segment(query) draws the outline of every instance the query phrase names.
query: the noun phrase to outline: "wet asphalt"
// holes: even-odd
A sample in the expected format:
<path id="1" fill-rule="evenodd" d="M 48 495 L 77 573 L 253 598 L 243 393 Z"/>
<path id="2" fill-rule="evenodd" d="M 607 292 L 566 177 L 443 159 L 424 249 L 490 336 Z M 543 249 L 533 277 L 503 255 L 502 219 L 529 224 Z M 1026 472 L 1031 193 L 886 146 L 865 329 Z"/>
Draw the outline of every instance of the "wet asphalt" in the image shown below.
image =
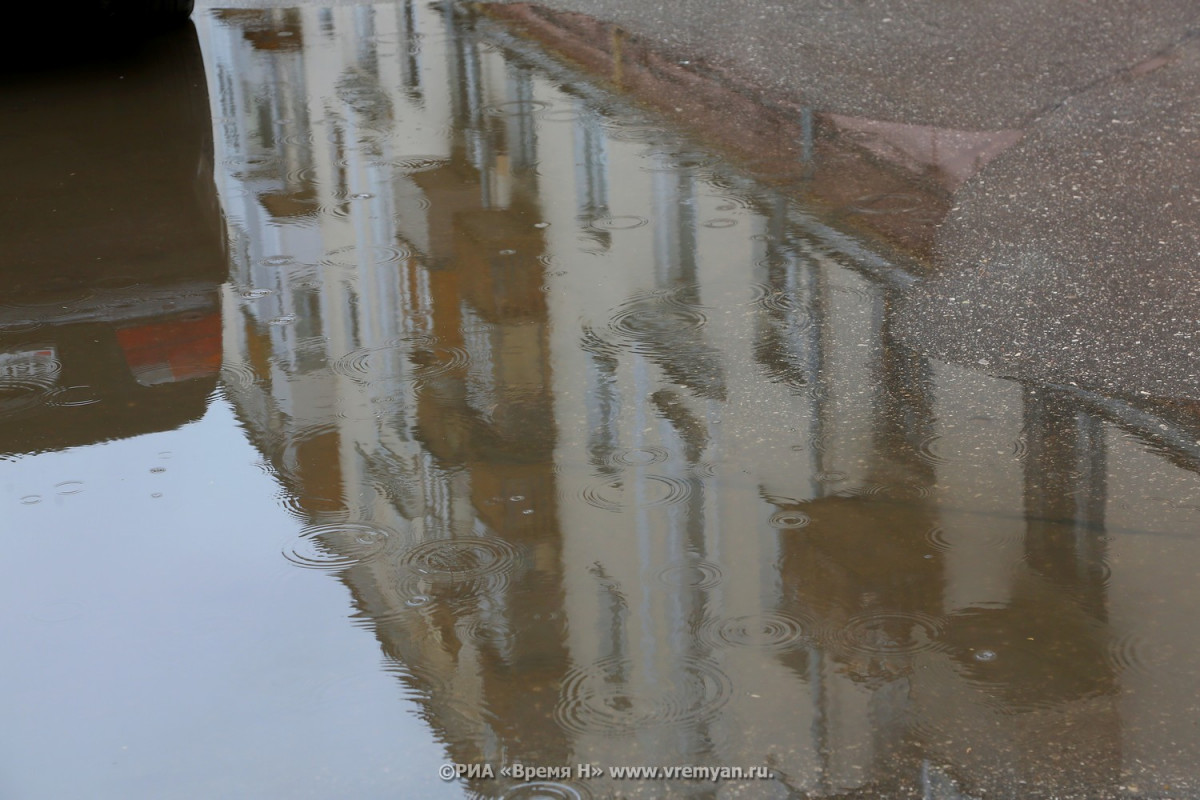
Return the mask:
<path id="1" fill-rule="evenodd" d="M 950 212 L 939 222 L 926 275 L 904 299 L 904 338 L 931 355 L 1018 379 L 1079 386 L 1130 397 L 1200 400 L 1196 361 L 1200 324 L 1200 75 L 1200 5 L 1188 2 L 969 2 L 948 4 L 926 0 L 878 0 L 863 3 L 678 0 L 648 4 L 626 0 L 552 0 L 544 5 L 611 21 L 684 62 L 748 88 L 776 107 L 811 110 L 863 132 L 889 128 L 884 144 L 902 149 L 915 133 L 993 143 L 988 154 L 941 184 L 950 188 Z"/>

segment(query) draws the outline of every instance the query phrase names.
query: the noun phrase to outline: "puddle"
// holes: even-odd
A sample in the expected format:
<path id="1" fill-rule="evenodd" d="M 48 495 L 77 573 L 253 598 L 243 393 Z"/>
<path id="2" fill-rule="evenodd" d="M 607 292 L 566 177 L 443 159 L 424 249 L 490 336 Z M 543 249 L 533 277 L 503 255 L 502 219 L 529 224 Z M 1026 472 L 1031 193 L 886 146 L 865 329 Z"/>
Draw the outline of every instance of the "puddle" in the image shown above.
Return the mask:
<path id="1" fill-rule="evenodd" d="M 147 780 L 185 796 L 704 797 L 1199 797 L 1200 738 L 1194 734 L 1200 661 L 1195 568 L 1200 548 L 1200 411 L 1191 403 L 1019 380 L 981 363 L 950 364 L 921 350 L 906 304 L 948 197 L 876 164 L 887 138 L 919 143 L 919 133 L 865 120 L 766 111 L 752 123 L 701 112 L 729 90 L 628 40 L 622 56 L 609 26 L 543 8 L 403 4 L 196 12 L 216 155 L 208 165 L 224 217 L 194 217 L 191 256 L 166 273 L 156 250 L 125 253 L 126 284 L 102 289 L 75 271 L 0 308 L 0 495 L 20 570 L 4 571 L 20 634 L 61 655 L 82 635 L 87 658 L 52 669 L 29 655 L 0 675 L 45 687 L 21 709 L 22 760 L 3 765 L 18 786 L 71 796 L 44 767 L 57 726 L 83 730 L 68 745 L 77 782 L 96 780 L 100 797 L 136 796 Z M 752 779 L 617 778 L 609 767 L 766 768 Z M 70 705 L 95 658 L 114 703 L 83 712 Z M 110 757 L 99 720 L 152 755 Z M 512 777 L 511 764 L 547 769 Z M 161 761 L 164 730 L 176 755 Z M 681 80 L 696 89 L 676 105 Z"/>

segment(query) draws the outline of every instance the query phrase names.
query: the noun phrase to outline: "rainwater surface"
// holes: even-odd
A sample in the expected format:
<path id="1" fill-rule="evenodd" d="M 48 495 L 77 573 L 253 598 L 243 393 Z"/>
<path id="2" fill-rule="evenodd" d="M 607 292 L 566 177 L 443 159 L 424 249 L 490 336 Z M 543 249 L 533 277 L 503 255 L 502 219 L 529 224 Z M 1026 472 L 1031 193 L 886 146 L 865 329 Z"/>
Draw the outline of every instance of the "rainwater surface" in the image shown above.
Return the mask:
<path id="1" fill-rule="evenodd" d="M 927 254 L 950 193 L 892 169 L 873 144 L 886 128 L 771 108 L 590 18 L 527 7 L 401 2 L 336 8 L 198 10 L 192 27 L 101 67 L 13 77 L 3 146 L 16 186 L 5 207 L 6 290 L 0 298 L 0 615 L 6 635 L 0 795 L 13 798 L 1199 797 L 1200 414 L 1192 402 L 1014 379 L 979 361 L 948 363 L 923 350 L 903 298 L 930 275 Z M 615 776 L 620 768 L 729 767 L 724 779 Z"/>

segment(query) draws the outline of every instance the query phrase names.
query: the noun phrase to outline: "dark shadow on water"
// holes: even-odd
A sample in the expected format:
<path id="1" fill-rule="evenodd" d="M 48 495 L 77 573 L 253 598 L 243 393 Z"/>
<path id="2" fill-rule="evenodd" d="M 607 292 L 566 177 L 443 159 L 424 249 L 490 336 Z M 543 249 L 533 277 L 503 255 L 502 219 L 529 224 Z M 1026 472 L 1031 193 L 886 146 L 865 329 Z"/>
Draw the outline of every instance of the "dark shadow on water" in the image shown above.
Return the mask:
<path id="1" fill-rule="evenodd" d="M 207 91 L 196 32 L 190 24 L 151 35 L 128 30 L 112 36 L 100 26 L 87 34 L 68 21 L 61 27 L 64 39 L 46 43 L 39 57 L 0 74 L 0 93 L 5 105 L 5 129 L 0 145 L 7 168 L 0 210 L 3 250 L 0 266 L 0 347 L 6 366 L 0 385 L 0 449 L 14 453 L 53 449 L 172 428 L 201 415 L 216 384 L 221 358 L 219 287 L 228 271 L 223 225 L 212 176 L 212 143 Z M 74 49 L 73 36 L 96 46 Z M 99 39 L 113 48 L 102 53 Z"/>

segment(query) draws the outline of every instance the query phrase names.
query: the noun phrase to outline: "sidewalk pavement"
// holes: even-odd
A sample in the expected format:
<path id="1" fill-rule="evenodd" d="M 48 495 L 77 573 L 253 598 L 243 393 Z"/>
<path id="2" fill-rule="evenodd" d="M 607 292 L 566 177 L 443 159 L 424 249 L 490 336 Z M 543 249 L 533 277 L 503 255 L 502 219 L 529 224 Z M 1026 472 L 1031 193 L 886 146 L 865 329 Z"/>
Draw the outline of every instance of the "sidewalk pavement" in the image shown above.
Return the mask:
<path id="1" fill-rule="evenodd" d="M 925 278 L 899 300 L 904 338 L 932 356 L 1039 383 L 1074 384 L 1124 396 L 1200 400 L 1200 47 L 1200 4 L 1180 0 L 1091 2 L 876 0 L 852 3 L 703 0 L 547 0 L 546 6 L 616 23 L 674 58 L 754 88 L 767 105 L 810 109 L 831 128 L 853 133 L 880 158 L 909 162 L 948 193 L 947 211 L 934 229 Z"/>

